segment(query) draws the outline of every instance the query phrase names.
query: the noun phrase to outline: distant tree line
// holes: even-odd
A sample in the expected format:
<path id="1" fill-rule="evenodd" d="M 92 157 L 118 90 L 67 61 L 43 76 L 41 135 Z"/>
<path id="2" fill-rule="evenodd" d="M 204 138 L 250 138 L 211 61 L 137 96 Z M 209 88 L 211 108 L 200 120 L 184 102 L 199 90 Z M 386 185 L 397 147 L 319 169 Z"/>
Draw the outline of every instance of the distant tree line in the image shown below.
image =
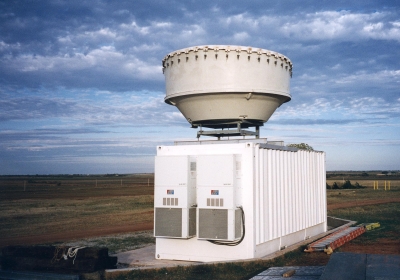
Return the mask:
<path id="1" fill-rule="evenodd" d="M 366 172 L 358 173 L 350 173 L 352 174 L 346 173 L 339 173 L 333 172 L 335 173 L 331 172 L 333 173 L 328 173 L 326 174 L 326 178 L 342 176 L 351 177 L 367 177 L 371 175 Z"/>
<path id="2" fill-rule="evenodd" d="M 47 184 L 61 186 L 61 182 L 59 181 L 53 181 L 37 180 L 29 179 L 27 182 L 30 184 Z"/>
<path id="3" fill-rule="evenodd" d="M 290 147 L 294 147 L 297 148 L 301 150 L 314 151 L 313 147 L 312 147 L 309 145 L 305 143 L 302 143 L 298 144 L 290 144 L 286 146 Z"/>
<path id="4" fill-rule="evenodd" d="M 360 185 L 357 181 L 354 185 L 349 181 L 351 180 L 347 180 L 343 183 L 339 183 L 335 182 L 331 185 L 330 186 L 327 182 L 326 185 L 327 189 L 360 189 L 365 188 L 367 187 Z"/>
<path id="5" fill-rule="evenodd" d="M 367 171 L 357 172 L 353 172 L 355 171 L 345 173 L 341 172 L 332 171 L 328 171 L 326 174 L 326 178 L 343 177 L 371 177 L 375 178 L 378 176 L 382 177 L 383 176 L 393 176 L 391 177 L 399 176 L 399 172 L 397 171 L 373 171 L 365 172 Z"/>

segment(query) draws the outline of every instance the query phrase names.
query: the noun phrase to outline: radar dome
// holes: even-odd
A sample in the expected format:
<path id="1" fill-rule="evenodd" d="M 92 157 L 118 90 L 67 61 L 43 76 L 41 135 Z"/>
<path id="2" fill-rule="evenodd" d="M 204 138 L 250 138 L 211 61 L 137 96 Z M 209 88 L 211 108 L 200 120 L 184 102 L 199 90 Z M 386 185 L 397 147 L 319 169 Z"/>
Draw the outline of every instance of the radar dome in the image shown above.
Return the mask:
<path id="1" fill-rule="evenodd" d="M 290 89 L 290 80 L 292 73 L 292 62 L 282 54 L 264 49 L 239 46 L 197 46 L 175 51 L 165 56 L 162 62 L 166 85 L 166 93 L 165 102 L 172 105 L 176 106 L 193 127 L 225 128 L 233 127 L 240 122 L 242 127 L 262 126 L 271 116 L 280 105 L 291 100 Z"/>

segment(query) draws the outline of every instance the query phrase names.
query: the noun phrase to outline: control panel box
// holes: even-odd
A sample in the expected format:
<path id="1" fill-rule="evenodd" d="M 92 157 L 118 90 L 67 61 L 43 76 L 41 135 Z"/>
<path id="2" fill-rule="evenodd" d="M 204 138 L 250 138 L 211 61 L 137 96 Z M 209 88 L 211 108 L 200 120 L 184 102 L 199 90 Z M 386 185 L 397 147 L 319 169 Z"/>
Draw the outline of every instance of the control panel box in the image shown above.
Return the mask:
<path id="1" fill-rule="evenodd" d="M 194 160 L 189 156 L 157 156 L 155 159 L 155 182 L 154 205 L 155 209 L 154 214 L 154 235 L 157 237 L 182 238 L 189 238 L 195 235 L 196 229 L 196 209 L 194 208 L 196 203 L 196 165 Z"/>
<path id="2" fill-rule="evenodd" d="M 240 156 L 232 154 L 226 155 L 202 155 L 197 157 L 197 203 L 199 208 L 233 209 L 235 209 L 239 206 L 241 206 L 241 165 Z"/>

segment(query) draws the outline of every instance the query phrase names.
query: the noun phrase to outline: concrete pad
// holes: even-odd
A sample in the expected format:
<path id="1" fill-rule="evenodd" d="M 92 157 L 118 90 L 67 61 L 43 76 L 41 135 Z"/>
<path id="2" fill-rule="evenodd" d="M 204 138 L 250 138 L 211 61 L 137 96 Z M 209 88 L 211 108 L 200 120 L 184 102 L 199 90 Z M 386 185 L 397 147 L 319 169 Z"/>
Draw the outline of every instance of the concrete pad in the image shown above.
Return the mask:
<path id="1" fill-rule="evenodd" d="M 182 266 L 187 265 L 200 264 L 200 262 L 195 262 L 175 260 L 160 260 L 155 258 L 155 245 L 151 245 L 146 247 L 135 250 L 119 253 L 113 256 L 118 256 L 118 263 L 127 265 L 134 268 L 156 268 L 176 266 Z"/>

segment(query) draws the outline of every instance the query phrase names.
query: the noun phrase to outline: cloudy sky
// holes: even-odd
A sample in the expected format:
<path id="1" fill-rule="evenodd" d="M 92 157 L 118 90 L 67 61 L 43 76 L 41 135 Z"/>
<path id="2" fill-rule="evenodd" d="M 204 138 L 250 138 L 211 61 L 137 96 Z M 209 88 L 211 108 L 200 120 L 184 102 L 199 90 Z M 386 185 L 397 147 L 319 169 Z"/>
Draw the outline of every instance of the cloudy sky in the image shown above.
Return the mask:
<path id="1" fill-rule="evenodd" d="M 152 172 L 156 145 L 171 145 L 176 139 L 195 139 L 196 133 L 174 107 L 164 103 L 165 86 L 161 63 L 164 56 L 175 50 L 198 45 L 240 45 L 266 49 L 278 52 L 290 58 L 294 65 L 291 86 L 292 101 L 281 106 L 261 130 L 261 136 L 273 140 L 283 140 L 286 144 L 304 142 L 319 150 L 326 151 L 327 170 L 400 170 L 400 2 L 383 0 L 331 1 L 320 0 L 308 1 L 285 0 L 277 1 L 218 1 L 130 0 L 122 1 L 81 0 L 23 1 L 1 0 L 0 5 L 0 174 L 119 173 Z"/>

